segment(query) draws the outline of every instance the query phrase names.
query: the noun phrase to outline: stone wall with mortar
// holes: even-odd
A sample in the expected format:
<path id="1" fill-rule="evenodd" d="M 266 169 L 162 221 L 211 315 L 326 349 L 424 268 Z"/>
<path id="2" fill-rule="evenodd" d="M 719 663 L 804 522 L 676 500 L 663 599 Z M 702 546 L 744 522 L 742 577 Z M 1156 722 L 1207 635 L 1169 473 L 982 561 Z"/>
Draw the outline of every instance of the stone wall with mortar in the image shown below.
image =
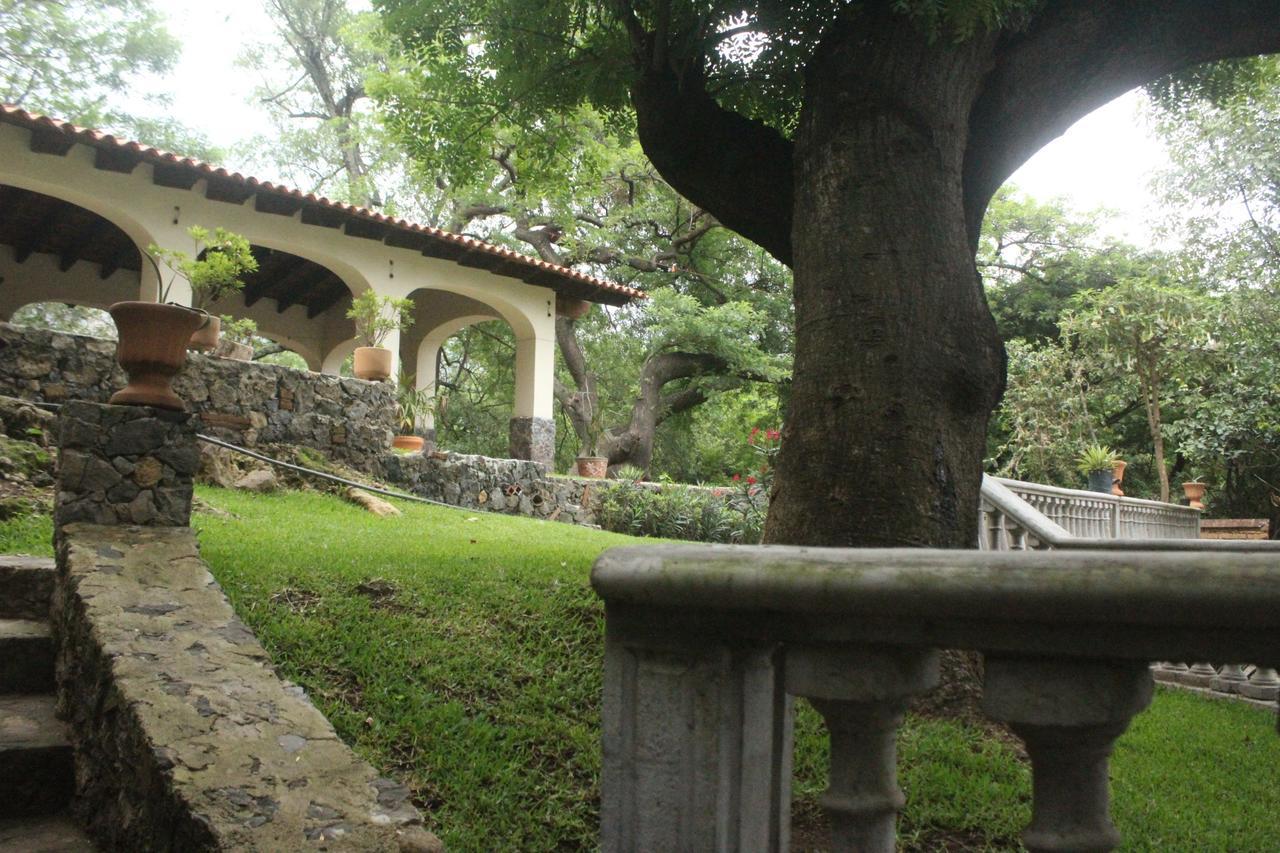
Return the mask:
<path id="1" fill-rule="evenodd" d="M 245 446 L 288 444 L 308 447 L 361 470 L 373 470 L 380 455 L 389 447 L 395 425 L 394 389 L 391 385 L 297 370 L 274 365 L 236 361 L 190 353 L 184 370 L 175 381 L 175 389 L 197 416 L 196 430 Z M 115 342 L 0 323 L 0 395 L 56 403 L 78 400 L 104 402 L 124 384 L 124 377 L 115 361 Z"/>
<path id="2" fill-rule="evenodd" d="M 380 473 L 384 480 L 414 494 L 463 508 L 505 513 L 585 525 L 595 525 L 601 496 L 617 485 L 617 481 L 568 477 L 550 476 L 545 466 L 534 462 L 441 452 L 404 455 L 389 453 L 383 456 Z M 762 491 L 749 498 L 739 489 L 702 487 L 678 484 L 639 483 L 640 488 L 656 491 L 675 489 L 700 491 L 732 505 L 750 499 L 759 510 L 767 506 L 767 496 Z"/>
<path id="3" fill-rule="evenodd" d="M 340 849 L 346 851 L 439 851 L 439 841 L 424 829 L 406 787 L 381 776 L 340 741 L 332 727 L 300 689 L 276 678 L 265 650 L 236 616 L 198 554 L 194 533 L 186 527 L 136 527 L 71 524 L 60 528 L 59 573 L 54 602 L 58 655 L 59 714 L 69 723 L 77 766 L 74 810 L 104 850 L 198 851 Z"/>
<path id="4" fill-rule="evenodd" d="M 58 570 L 51 614 L 57 651 L 58 713 L 67 722 L 76 766 L 73 810 L 103 850 L 206 851 L 259 850 L 440 851 L 440 841 L 425 829 L 406 787 L 383 777 L 341 742 L 330 724 L 299 688 L 279 680 L 264 649 L 239 619 L 198 553 L 195 533 L 188 527 L 192 478 L 198 458 L 191 415 L 74 401 L 60 410 L 58 430 L 64 441 L 56 510 Z M 153 467 L 151 489 L 170 488 L 178 495 L 145 526 L 122 523 L 134 520 L 110 494 L 121 485 L 142 488 L 135 475 Z"/>
<path id="5" fill-rule="evenodd" d="M 56 426 L 59 436 L 59 460 L 56 488 L 55 523 L 60 525 L 80 521 L 98 524 L 187 525 L 191 514 L 193 478 L 201 462 L 196 445 L 194 418 L 189 414 L 142 407 L 110 406 L 73 400 L 61 408 Z"/>

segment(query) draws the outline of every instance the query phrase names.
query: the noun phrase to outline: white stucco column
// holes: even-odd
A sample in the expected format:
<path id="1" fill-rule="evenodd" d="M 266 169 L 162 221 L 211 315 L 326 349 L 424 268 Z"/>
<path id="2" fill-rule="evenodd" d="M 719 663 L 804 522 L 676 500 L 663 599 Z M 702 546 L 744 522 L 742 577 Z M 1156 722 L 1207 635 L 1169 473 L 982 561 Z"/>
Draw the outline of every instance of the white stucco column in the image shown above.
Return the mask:
<path id="1" fill-rule="evenodd" d="M 425 392 L 434 399 L 438 379 L 437 368 L 441 343 L 432 336 L 428 336 L 420 342 L 416 356 L 415 385 L 417 390 Z M 434 410 L 431 409 L 421 415 L 417 424 L 419 434 L 434 437 Z"/>
<path id="2" fill-rule="evenodd" d="M 139 299 L 143 301 L 160 301 L 162 286 L 168 285 L 168 293 L 163 301 L 188 306 L 194 305 L 194 297 L 189 282 L 174 269 L 162 261 L 158 262 L 160 278 L 156 275 L 157 265 L 147 256 L 145 244 L 138 247 L 141 254 L 141 270 Z M 197 257 L 202 248 L 186 232 L 186 225 L 169 222 L 147 222 L 143 220 L 155 244 L 163 249 L 182 252 L 192 258 Z"/>
<path id="3" fill-rule="evenodd" d="M 388 333 L 381 346 L 390 350 L 392 355 L 391 362 L 391 382 L 397 381 L 401 363 L 400 346 L 401 331 L 398 329 L 393 329 Z"/>
<path id="4" fill-rule="evenodd" d="M 518 337 L 516 347 L 514 408 L 510 426 L 510 451 L 513 458 L 528 459 L 550 465 L 554 460 L 554 445 L 555 427 L 553 417 L 553 393 L 555 362 L 555 342 L 553 337 Z"/>

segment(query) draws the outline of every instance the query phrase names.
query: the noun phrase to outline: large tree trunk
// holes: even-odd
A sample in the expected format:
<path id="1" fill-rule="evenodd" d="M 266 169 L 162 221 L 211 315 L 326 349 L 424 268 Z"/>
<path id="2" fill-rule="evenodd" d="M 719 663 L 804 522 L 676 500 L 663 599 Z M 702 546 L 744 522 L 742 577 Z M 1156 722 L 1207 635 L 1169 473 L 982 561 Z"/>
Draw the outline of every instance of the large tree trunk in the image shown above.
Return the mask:
<path id="1" fill-rule="evenodd" d="M 986 303 L 966 232 L 962 178 L 969 106 L 988 63 L 990 40 L 980 37 L 946 48 L 928 42 L 906 18 L 888 12 L 864 14 L 855 30 L 834 31 L 810 66 L 795 154 L 794 250 L 796 340 L 794 380 L 765 537 L 768 542 L 836 546 L 907 546 L 974 547 L 987 420 L 1003 388 L 1003 349 Z"/>

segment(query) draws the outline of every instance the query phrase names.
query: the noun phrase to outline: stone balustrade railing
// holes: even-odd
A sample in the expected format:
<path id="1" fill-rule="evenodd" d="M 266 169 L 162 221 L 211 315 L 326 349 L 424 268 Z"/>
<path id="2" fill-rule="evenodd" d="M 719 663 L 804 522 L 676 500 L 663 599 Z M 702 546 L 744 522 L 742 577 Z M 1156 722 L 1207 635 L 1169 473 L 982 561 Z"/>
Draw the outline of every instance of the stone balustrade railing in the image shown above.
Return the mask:
<path id="1" fill-rule="evenodd" d="M 1200 511 L 1179 505 L 993 477 L 983 476 L 982 530 L 990 532 L 1000 519 L 989 516 L 1003 511 L 1008 495 L 1012 495 L 1071 536 L 1096 539 L 1197 539 L 1199 535 Z"/>
<path id="2" fill-rule="evenodd" d="M 808 698 L 826 720 L 831 740 L 830 786 L 820 802 L 830 818 L 834 851 L 891 851 L 903 796 L 896 783 L 895 734 L 910 696 L 929 690 L 938 680 L 938 648 L 972 649 L 986 656 L 982 706 L 992 718 L 1005 722 L 1026 744 L 1033 772 L 1033 817 L 1022 838 L 1031 851 L 1110 850 L 1121 840 L 1109 817 L 1108 758 L 1113 742 L 1152 698 L 1151 660 L 1247 660 L 1280 663 L 1280 564 L 1265 552 L 1054 550 L 1040 553 L 703 546 L 624 547 L 606 552 L 593 568 L 592 583 L 606 605 L 602 804 L 602 848 L 608 852 L 662 850 L 787 850 L 789 831 L 793 696 Z"/>
<path id="3" fill-rule="evenodd" d="M 1176 517 L 1172 512 L 1200 516 L 1197 510 L 1155 502 L 1130 499 L 1128 505 L 1119 505 L 1124 513 L 1147 513 L 1153 521 L 1139 524 L 1117 523 L 1107 529 L 1112 532 L 1089 535 L 1088 530 L 1097 528 L 1098 509 L 1118 498 L 1087 492 L 1081 492 L 984 476 L 978 544 L 981 550 L 1008 551 L 1065 549 L 1080 550 L 1208 551 L 1218 553 L 1269 553 L 1280 556 L 1280 542 L 1257 540 L 1201 540 L 1183 536 L 1190 524 L 1168 521 Z M 1160 663 L 1153 665 L 1155 678 L 1165 683 L 1207 689 L 1220 694 L 1236 694 L 1253 700 L 1274 701 L 1280 694 L 1280 676 L 1275 669 L 1248 664 Z M 1044 515 L 1039 508 L 1046 506 L 1056 511 L 1058 519 L 1072 522 L 1077 534 Z M 1084 495 L 1083 503 L 1075 509 L 1064 509 L 1054 500 L 1075 500 L 1070 495 Z M 1148 533 L 1152 538 L 1141 538 L 1138 533 Z"/>

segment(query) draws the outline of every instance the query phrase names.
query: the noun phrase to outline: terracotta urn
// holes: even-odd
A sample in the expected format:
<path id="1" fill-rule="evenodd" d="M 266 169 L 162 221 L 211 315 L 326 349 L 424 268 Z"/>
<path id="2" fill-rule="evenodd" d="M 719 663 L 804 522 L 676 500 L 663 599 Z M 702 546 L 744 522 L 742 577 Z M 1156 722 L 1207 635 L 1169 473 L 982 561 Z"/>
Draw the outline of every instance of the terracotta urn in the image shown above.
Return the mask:
<path id="1" fill-rule="evenodd" d="M 1122 483 L 1127 462 L 1118 459 L 1113 466 L 1113 483 L 1111 493 L 1116 496 L 1123 496 Z"/>
<path id="2" fill-rule="evenodd" d="M 188 349 L 205 352 L 213 351 L 219 344 L 221 318 L 217 316 L 211 315 L 205 315 L 207 321 L 191 335 L 188 345 Z"/>
<path id="3" fill-rule="evenodd" d="M 420 452 L 424 449 L 425 441 L 423 437 L 414 435 L 397 435 L 393 437 L 392 446 L 394 448 L 411 452 Z"/>
<path id="4" fill-rule="evenodd" d="M 1202 500 L 1207 488 L 1206 484 L 1192 481 L 1182 483 L 1182 488 L 1191 508 L 1203 510 L 1204 506 Z"/>
<path id="5" fill-rule="evenodd" d="M 379 347 L 358 347 L 354 350 L 353 361 L 353 372 L 357 378 L 373 381 L 381 381 L 390 377 L 392 365 L 392 353 L 390 349 Z"/>
<path id="6" fill-rule="evenodd" d="M 581 456 L 576 459 L 577 472 L 580 477 L 599 479 L 606 477 L 608 466 L 608 459 L 605 457 L 591 456 Z"/>
<path id="7" fill-rule="evenodd" d="M 187 347 L 193 333 L 203 322 L 206 315 L 183 306 L 137 301 L 115 303 L 108 310 L 118 330 L 117 359 L 128 376 L 128 384 L 108 400 L 112 404 L 152 406 L 177 411 L 185 411 L 185 403 L 172 391 L 171 382 L 185 364 Z"/>

